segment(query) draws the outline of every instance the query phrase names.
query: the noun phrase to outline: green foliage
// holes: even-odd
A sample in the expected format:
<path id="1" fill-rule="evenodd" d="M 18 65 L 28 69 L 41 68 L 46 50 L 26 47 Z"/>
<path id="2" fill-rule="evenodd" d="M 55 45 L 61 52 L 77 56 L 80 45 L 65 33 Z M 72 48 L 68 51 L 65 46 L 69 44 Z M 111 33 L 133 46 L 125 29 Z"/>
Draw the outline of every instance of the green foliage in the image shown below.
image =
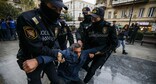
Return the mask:
<path id="1" fill-rule="evenodd" d="M 22 7 L 23 10 L 24 8 L 24 11 L 30 10 L 34 8 L 35 8 L 35 4 L 33 0 L 19 0 L 21 1 L 17 3 L 18 5 Z"/>
<path id="2" fill-rule="evenodd" d="M 64 19 L 67 21 L 72 21 L 72 16 L 71 16 L 67 13 L 66 12 Z"/>
<path id="3" fill-rule="evenodd" d="M 0 8 L 0 18 L 6 18 L 7 16 L 11 16 L 15 18 L 16 17 L 18 16 L 19 12 L 20 11 L 13 6 L 12 5 L 2 1 L 0 1 L 0 5 L 1 3 Z"/>
<path id="4" fill-rule="evenodd" d="M 156 32 L 146 32 L 140 31 L 137 33 L 136 40 L 142 40 L 143 36 L 145 35 L 152 36 L 156 36 Z"/>
<path id="5" fill-rule="evenodd" d="M 136 36 L 136 40 L 142 40 L 143 37 L 143 33 L 142 32 L 138 32 Z"/>

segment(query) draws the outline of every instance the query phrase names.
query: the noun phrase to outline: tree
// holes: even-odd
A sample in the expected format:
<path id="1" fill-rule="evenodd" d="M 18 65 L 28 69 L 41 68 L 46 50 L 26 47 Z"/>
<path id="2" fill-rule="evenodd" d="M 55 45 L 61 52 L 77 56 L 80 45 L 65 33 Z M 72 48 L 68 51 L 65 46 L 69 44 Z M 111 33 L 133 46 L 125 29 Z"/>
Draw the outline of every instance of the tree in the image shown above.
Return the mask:
<path id="1" fill-rule="evenodd" d="M 64 17 L 66 21 L 72 21 L 72 16 L 71 16 L 67 13 L 66 12 Z"/>
<path id="2" fill-rule="evenodd" d="M 19 10 L 10 4 L 9 5 L 6 1 L 5 3 L 5 0 L 1 1 L 0 0 L 0 5 L 1 3 L 0 8 L 0 18 L 6 18 L 8 16 L 13 16 L 11 17 L 16 18 L 18 16 L 19 12 Z"/>
<path id="3" fill-rule="evenodd" d="M 35 4 L 33 0 L 20 0 L 17 4 L 21 6 L 24 11 L 29 10 L 35 8 Z"/>

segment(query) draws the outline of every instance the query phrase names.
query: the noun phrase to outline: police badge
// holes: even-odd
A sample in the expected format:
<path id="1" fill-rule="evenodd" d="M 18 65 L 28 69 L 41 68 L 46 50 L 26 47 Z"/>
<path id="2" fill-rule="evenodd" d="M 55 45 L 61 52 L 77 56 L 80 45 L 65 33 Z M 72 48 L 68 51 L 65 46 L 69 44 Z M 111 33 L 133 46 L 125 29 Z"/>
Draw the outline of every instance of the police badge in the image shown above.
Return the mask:
<path id="1" fill-rule="evenodd" d="M 102 29 L 103 34 L 106 34 L 107 32 L 108 27 L 103 27 L 103 31 Z"/>
<path id="2" fill-rule="evenodd" d="M 36 39 L 38 35 L 35 29 L 29 26 L 25 26 L 23 27 L 25 35 L 25 36 L 30 39 Z"/>

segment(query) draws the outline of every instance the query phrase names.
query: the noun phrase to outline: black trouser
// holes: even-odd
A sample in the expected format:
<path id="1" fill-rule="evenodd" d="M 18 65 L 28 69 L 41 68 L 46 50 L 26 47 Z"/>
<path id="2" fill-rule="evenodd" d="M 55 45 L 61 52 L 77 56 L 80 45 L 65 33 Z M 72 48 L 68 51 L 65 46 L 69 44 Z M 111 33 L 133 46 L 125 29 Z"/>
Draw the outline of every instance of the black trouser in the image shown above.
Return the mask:
<path id="1" fill-rule="evenodd" d="M 65 83 L 66 84 L 85 84 L 81 79 L 77 80 L 69 80 L 60 76 L 61 78 Z"/>
<path id="2" fill-rule="evenodd" d="M 93 59 L 93 61 L 90 67 L 89 68 L 89 69 L 86 76 L 85 75 L 84 82 L 87 83 L 90 81 L 90 80 L 94 75 L 97 69 L 101 67 L 105 62 L 106 60 L 105 61 L 106 57 L 105 55 L 96 55 Z"/>
<path id="3" fill-rule="evenodd" d="M 15 39 L 16 40 L 17 39 L 16 34 L 16 29 L 15 28 L 11 28 L 11 38 Z"/>
<path id="4" fill-rule="evenodd" d="M 0 31 L 0 41 L 3 40 L 3 36 L 1 28 Z"/>
<path id="5" fill-rule="evenodd" d="M 8 29 L 2 29 L 3 39 L 4 40 L 10 40 L 11 36 L 10 34 L 10 30 Z"/>
<path id="6" fill-rule="evenodd" d="M 71 81 L 65 84 L 86 84 L 81 80 L 77 80 L 79 81 Z"/>
<path id="7" fill-rule="evenodd" d="M 30 73 L 28 73 L 26 74 L 28 78 L 28 84 L 42 84 L 41 81 L 41 73 L 43 70 L 45 74 L 46 73 L 48 77 L 48 78 L 51 82 L 51 84 L 66 84 L 63 82 L 64 81 L 60 79 L 62 78 L 58 77 L 57 71 L 56 73 L 56 68 L 53 62 L 50 62 L 50 63 L 43 65 L 43 64 L 38 66 L 35 71 L 34 71 Z"/>
<path id="8" fill-rule="evenodd" d="M 128 43 L 133 44 L 134 44 L 137 34 L 138 33 L 133 34 L 133 32 L 130 38 L 130 42 Z"/>

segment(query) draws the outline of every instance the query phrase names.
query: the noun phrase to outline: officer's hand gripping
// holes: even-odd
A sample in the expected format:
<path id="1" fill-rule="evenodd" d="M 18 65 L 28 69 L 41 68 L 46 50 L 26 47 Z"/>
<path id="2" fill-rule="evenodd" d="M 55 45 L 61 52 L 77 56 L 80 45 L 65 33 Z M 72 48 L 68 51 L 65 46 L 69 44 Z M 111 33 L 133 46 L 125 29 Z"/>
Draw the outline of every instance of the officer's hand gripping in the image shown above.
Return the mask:
<path id="1" fill-rule="evenodd" d="M 93 54 L 89 54 L 89 57 L 92 58 L 96 55 Z"/>
<path id="2" fill-rule="evenodd" d="M 34 58 L 35 59 L 30 59 L 23 62 L 23 68 L 26 73 L 28 73 L 32 72 L 36 69 L 38 65 L 38 61 Z"/>
<path id="3" fill-rule="evenodd" d="M 65 62 L 65 59 L 63 58 L 61 53 L 59 51 L 58 54 L 57 58 L 58 62 L 62 63 Z"/>

